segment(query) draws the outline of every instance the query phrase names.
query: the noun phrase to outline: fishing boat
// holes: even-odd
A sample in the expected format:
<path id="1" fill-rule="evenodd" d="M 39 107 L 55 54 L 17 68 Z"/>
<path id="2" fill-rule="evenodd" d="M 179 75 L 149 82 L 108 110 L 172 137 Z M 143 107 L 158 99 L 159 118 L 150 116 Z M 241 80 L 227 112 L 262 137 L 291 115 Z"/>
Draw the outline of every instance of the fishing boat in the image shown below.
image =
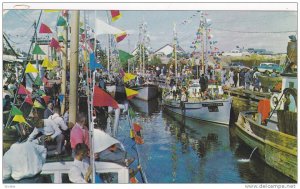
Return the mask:
<path id="1" fill-rule="evenodd" d="M 237 135 L 244 143 L 252 148 L 257 149 L 259 157 L 269 165 L 280 172 L 296 181 L 297 181 L 297 106 L 297 73 L 291 69 L 287 69 L 281 74 L 282 78 L 282 87 L 283 91 L 279 94 L 275 94 L 271 97 L 270 104 L 273 110 L 265 121 L 266 123 L 262 124 L 263 119 L 261 119 L 263 113 L 256 111 L 250 111 L 240 112 L 236 125 L 236 131 Z"/>
<path id="2" fill-rule="evenodd" d="M 232 97 L 227 97 L 229 98 L 213 100 L 194 101 L 190 102 L 191 101 L 181 103 L 179 100 L 170 99 L 166 98 L 163 99 L 163 103 L 164 109 L 183 116 L 186 117 L 195 119 L 205 121 L 222 124 L 227 125 L 229 125 L 230 117 L 230 112 L 232 101 Z"/>
<path id="3" fill-rule="evenodd" d="M 138 91 L 138 95 L 135 97 L 142 100 L 147 101 L 151 100 L 157 97 L 158 93 L 158 86 L 153 84 L 143 84 L 145 85 L 134 87 L 131 89 L 136 90 Z"/>

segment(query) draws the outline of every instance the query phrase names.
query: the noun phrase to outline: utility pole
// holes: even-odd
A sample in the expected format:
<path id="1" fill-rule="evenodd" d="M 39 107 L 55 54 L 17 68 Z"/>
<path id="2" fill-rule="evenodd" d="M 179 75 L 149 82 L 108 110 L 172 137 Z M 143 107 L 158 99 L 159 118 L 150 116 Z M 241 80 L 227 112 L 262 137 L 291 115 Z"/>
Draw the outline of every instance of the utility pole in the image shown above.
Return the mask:
<path id="1" fill-rule="evenodd" d="M 38 55 L 37 53 L 36 55 L 36 67 L 39 72 L 40 73 L 38 74 L 41 78 L 41 72 L 39 68 Z M 35 45 L 38 45 L 37 40 L 37 32 L 35 32 Z M 38 28 L 36 21 L 34 23 L 35 31 L 37 31 L 37 26 Z"/>
<path id="2" fill-rule="evenodd" d="M 65 49 L 64 47 L 62 50 L 63 57 L 62 62 L 62 72 L 61 89 L 61 94 L 64 96 L 63 101 L 61 105 L 61 114 L 63 115 L 64 111 L 65 113 L 66 96 L 66 86 L 67 82 L 66 77 L 67 68 L 68 58 L 68 29 L 69 25 L 68 20 L 68 14 L 67 12 L 65 18 L 67 21 L 67 25 L 65 26 L 64 27 L 63 37 L 64 41 L 63 41 Z"/>
<path id="3" fill-rule="evenodd" d="M 110 56 L 111 42 L 111 36 L 112 35 L 108 34 L 108 45 L 107 58 L 108 62 L 107 63 L 107 68 L 109 74 L 110 71 Z M 108 11 L 106 11 L 107 17 L 107 23 L 110 24 L 110 19 Z"/>
<path id="4" fill-rule="evenodd" d="M 78 52 L 79 46 L 79 24 L 80 12 L 77 10 L 73 11 L 72 10 L 71 23 L 71 32 L 70 53 L 71 54 L 70 61 L 70 83 L 69 104 L 69 122 L 74 124 L 76 123 L 77 103 L 77 94 L 78 92 L 77 88 L 78 78 L 78 56 L 79 50 Z"/>

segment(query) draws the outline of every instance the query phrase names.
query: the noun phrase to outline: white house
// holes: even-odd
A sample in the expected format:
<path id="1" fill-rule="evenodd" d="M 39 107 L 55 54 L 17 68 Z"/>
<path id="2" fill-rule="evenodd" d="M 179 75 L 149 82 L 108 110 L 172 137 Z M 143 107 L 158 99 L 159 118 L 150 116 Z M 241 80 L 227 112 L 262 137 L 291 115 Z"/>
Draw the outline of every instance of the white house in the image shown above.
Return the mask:
<path id="1" fill-rule="evenodd" d="M 166 56 L 172 53 L 173 53 L 173 45 L 167 44 L 165 45 L 157 50 L 157 51 L 154 52 L 154 54 L 161 56 L 165 55 Z M 179 46 L 177 46 L 177 50 L 176 48 L 177 53 L 185 53 L 185 51 Z"/>

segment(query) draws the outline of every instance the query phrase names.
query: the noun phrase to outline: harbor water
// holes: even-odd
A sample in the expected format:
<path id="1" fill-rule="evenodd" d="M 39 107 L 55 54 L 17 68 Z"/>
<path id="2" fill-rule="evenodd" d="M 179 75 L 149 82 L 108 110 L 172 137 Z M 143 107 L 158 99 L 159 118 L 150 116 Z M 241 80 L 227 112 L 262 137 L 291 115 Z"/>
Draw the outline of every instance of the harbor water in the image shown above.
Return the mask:
<path id="1" fill-rule="evenodd" d="M 181 117 L 172 113 L 164 111 L 160 104 L 160 100 L 156 99 L 148 102 L 135 99 L 129 103 L 137 115 L 134 121 L 140 124 L 143 128 L 142 132 L 144 140 L 144 144 L 137 146 L 139 154 L 140 163 L 147 179 L 148 183 L 290 183 L 294 181 L 265 164 L 263 161 L 259 159 L 255 151 L 253 153 L 251 158 L 249 159 L 252 150 L 242 143 L 238 139 L 235 135 L 235 128 L 233 124 L 229 126 L 214 124 Z M 127 119 L 124 115 L 121 119 L 118 130 L 118 137 L 124 144 L 129 153 L 136 153 L 131 150 L 132 146 L 127 141 L 129 137 L 129 128 Z"/>

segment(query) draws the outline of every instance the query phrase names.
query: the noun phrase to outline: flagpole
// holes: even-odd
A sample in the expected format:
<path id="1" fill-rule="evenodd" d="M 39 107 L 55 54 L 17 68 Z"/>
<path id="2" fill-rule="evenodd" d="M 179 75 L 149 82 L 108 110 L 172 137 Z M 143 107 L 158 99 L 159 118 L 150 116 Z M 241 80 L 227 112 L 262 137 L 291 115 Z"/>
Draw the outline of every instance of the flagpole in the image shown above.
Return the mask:
<path id="1" fill-rule="evenodd" d="M 65 27 L 64 28 L 63 38 L 64 40 L 63 56 L 62 65 L 62 72 L 61 89 L 61 93 L 64 97 L 61 106 L 61 112 L 62 116 L 64 112 L 65 111 L 66 93 L 66 81 L 67 83 L 66 76 L 67 69 L 68 55 L 68 29 L 69 25 L 68 18 L 68 12 L 66 12 L 66 16 L 65 16 L 67 23 Z"/>
<path id="2" fill-rule="evenodd" d="M 85 62 L 86 66 L 86 81 L 87 89 L 86 93 L 87 95 L 88 113 L 89 134 L 90 142 L 90 163 L 92 170 L 92 183 L 95 183 L 95 172 L 94 155 L 93 140 L 94 140 L 93 136 L 94 126 L 92 117 L 93 111 L 93 107 L 91 103 L 90 104 L 91 98 L 90 93 L 89 74 L 89 67 L 88 62 Z M 86 13 L 87 12 L 83 11 L 84 15 L 84 23 L 85 37 L 84 41 L 85 49 L 87 49 L 87 38 L 86 19 Z M 92 84 L 92 87 L 94 87 L 94 81 Z"/>
<path id="3" fill-rule="evenodd" d="M 175 81 L 177 81 L 177 73 L 178 75 L 177 70 L 177 53 L 176 50 L 177 52 L 176 45 L 177 47 L 176 39 L 177 41 L 176 36 L 176 25 L 174 22 L 174 53 L 175 67 Z"/>
<path id="4" fill-rule="evenodd" d="M 108 75 L 110 71 L 110 49 L 111 43 L 110 45 L 111 41 L 111 37 L 109 33 L 108 36 L 108 43 L 107 58 L 107 65 Z M 107 10 L 106 12 L 107 16 L 107 23 L 110 24 L 109 14 Z"/>
<path id="5" fill-rule="evenodd" d="M 78 71 L 78 59 L 79 39 L 79 21 L 80 13 L 78 10 L 74 10 L 73 12 L 72 10 L 71 25 L 71 37 L 70 52 L 71 56 L 70 63 L 70 78 L 69 107 L 69 122 L 75 124 L 76 120 L 77 106 L 77 97 L 78 89 L 77 91 Z"/>

